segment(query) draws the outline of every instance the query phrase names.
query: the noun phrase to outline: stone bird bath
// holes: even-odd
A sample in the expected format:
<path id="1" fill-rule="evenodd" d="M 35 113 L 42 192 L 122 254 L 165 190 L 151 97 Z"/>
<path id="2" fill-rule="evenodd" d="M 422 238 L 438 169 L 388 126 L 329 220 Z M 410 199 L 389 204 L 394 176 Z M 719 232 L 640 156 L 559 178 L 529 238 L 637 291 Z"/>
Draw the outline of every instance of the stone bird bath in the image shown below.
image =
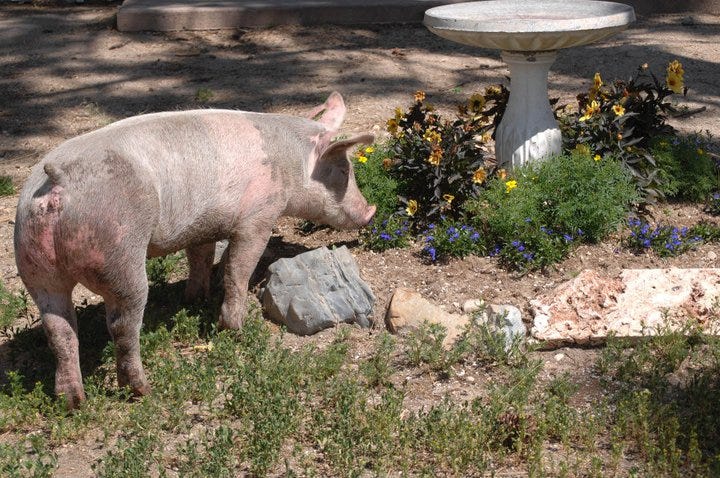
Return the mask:
<path id="1" fill-rule="evenodd" d="M 499 49 L 503 59 L 509 66 L 511 80 L 509 101 L 503 118 L 496 131 L 496 154 L 499 167 L 512 168 L 561 152 L 561 134 L 549 103 L 547 81 L 549 68 L 556 58 L 556 50 L 592 43 L 623 30 L 635 19 L 633 7 L 615 2 L 583 0 L 490 0 L 447 5 L 428 9 L 425 14 L 424 24 L 432 32 L 444 38 L 470 46 Z"/>

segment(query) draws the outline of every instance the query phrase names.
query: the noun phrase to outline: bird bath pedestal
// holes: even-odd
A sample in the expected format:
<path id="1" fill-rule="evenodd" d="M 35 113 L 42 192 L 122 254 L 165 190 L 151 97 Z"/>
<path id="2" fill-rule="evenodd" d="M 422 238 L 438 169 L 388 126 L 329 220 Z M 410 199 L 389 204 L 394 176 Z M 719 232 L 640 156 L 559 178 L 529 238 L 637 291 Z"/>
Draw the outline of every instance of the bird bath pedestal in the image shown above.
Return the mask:
<path id="1" fill-rule="evenodd" d="M 625 29 L 635 18 L 633 7 L 613 2 L 582 0 L 490 0 L 447 5 L 428 9 L 425 14 L 424 24 L 433 33 L 453 41 L 472 46 L 500 49 L 502 58 L 509 66 L 511 82 L 508 105 L 496 133 L 496 154 L 499 167 L 513 168 L 561 152 L 561 134 L 549 103 L 547 81 L 549 68 L 554 61 L 558 49 L 589 44 Z"/>

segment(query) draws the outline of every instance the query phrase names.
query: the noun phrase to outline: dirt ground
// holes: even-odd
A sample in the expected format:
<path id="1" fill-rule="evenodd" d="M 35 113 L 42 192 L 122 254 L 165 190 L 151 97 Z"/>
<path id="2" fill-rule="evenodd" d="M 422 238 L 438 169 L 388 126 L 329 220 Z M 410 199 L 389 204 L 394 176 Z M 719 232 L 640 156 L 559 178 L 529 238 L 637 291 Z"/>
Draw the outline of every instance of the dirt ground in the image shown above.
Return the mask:
<path id="1" fill-rule="evenodd" d="M 373 132 L 381 137 L 385 121 L 397 106 L 407 107 L 415 90 L 426 90 L 429 101 L 445 112 L 486 86 L 506 81 L 508 72 L 497 51 L 467 48 L 438 38 L 419 25 L 286 27 L 258 30 L 122 34 L 114 28 L 114 7 L 23 7 L 3 5 L 0 14 L 0 174 L 10 174 L 19 188 L 35 162 L 64 140 L 128 116 L 156 111 L 212 107 L 296 114 L 320 103 L 333 89 L 342 92 L 349 109 L 343 133 Z M 375 253 L 359 248 L 356 233 L 321 230 L 310 235 L 299 234 L 295 220 L 283 219 L 277 227 L 261 269 L 274 259 L 324 245 L 347 244 L 377 297 L 375 317 L 379 328 L 387 305 L 396 287 L 412 288 L 454 313 L 465 300 L 476 298 L 519 306 L 529 324 L 528 301 L 590 267 L 613 273 L 625 268 L 682 267 L 718 267 L 720 246 L 706 245 L 677 258 L 665 259 L 630 254 L 619 249 L 619 236 L 598 246 L 582 246 L 554 270 L 518 276 L 500 269 L 495 259 L 473 257 L 430 266 L 418 257 L 418 248 Z M 708 131 L 716 138 L 720 136 L 720 16 L 672 16 L 643 17 L 627 31 L 597 44 L 561 51 L 549 77 L 550 95 L 572 105 L 576 94 L 586 90 L 596 70 L 606 79 L 628 76 L 645 61 L 660 76 L 668 62 L 676 58 L 684 65 L 688 96 L 681 102 L 691 108 L 706 107 L 704 112 L 673 122 L 683 132 Z M 0 274 L 5 285 L 17 291 L 21 286 L 14 263 L 12 237 L 17 195 L 0 199 Z M 581 349 L 563 349 L 565 358 L 558 362 L 549 351 L 545 375 L 569 370 L 578 380 L 591 381 L 594 351 Z M 656 218 L 667 224 L 691 225 L 705 216 L 698 206 L 666 205 L 656 209 Z M 425 392 L 426 398 L 455 387 L 472 396 L 471 383 L 454 381 Z M 310 338 L 287 337 L 290 346 L 310 340 L 326 341 L 332 338 L 332 331 Z M 100 300 L 79 287 L 76 299 Z M 370 341 L 374 332 L 356 332 L 359 341 Z M 14 367 L 0 356 L 0 372 Z M 196 98 L 211 93 L 213 98 L 203 103 Z"/>

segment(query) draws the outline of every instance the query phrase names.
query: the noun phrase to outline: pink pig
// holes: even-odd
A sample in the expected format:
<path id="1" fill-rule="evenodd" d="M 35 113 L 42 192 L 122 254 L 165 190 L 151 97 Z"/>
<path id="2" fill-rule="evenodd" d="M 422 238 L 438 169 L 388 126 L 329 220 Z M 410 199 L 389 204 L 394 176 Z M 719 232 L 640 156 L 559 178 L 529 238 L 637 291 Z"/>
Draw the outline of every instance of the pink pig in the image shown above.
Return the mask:
<path id="1" fill-rule="evenodd" d="M 19 197 L 14 238 L 16 261 L 21 278 L 39 308 L 44 329 L 57 361 L 55 393 L 64 396 L 71 408 L 85 399 L 79 360 L 77 325 L 71 293 L 78 282 L 105 299 L 107 325 L 115 344 L 119 386 L 128 386 L 136 396 L 150 392 L 140 358 L 139 335 L 148 293 L 145 259 L 186 249 L 190 272 L 185 294 L 190 299 L 207 294 L 216 240 L 229 239 L 228 256 L 224 274 L 225 295 L 219 320 L 221 328 L 239 329 L 245 313 L 247 283 L 270 237 L 273 225 L 280 216 L 293 216 L 341 228 L 357 228 L 369 223 L 375 211 L 360 193 L 346 152 L 356 144 L 373 142 L 370 134 L 331 143 L 347 112 L 341 96 L 334 92 L 325 103 L 308 113 L 308 118 L 225 110 L 203 110 L 150 114 L 129 118 L 63 143 L 35 166 Z"/>

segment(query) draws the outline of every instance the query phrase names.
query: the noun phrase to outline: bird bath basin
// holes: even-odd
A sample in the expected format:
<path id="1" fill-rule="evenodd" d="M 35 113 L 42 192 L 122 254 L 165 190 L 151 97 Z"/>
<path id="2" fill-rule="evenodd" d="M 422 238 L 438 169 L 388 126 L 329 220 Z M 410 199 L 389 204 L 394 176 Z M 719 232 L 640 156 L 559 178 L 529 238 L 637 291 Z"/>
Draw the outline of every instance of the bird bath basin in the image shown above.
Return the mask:
<path id="1" fill-rule="evenodd" d="M 633 7 L 613 2 L 582 0 L 490 0 L 447 5 L 428 9 L 425 14 L 424 24 L 432 32 L 444 38 L 470 46 L 500 49 L 502 58 L 509 66 L 511 79 L 509 100 L 505 113 L 496 133 L 496 156 L 500 167 L 514 167 L 561 152 L 561 135 L 548 100 L 547 78 L 550 66 L 556 58 L 556 50 L 592 43 L 625 29 L 635 18 Z"/>

